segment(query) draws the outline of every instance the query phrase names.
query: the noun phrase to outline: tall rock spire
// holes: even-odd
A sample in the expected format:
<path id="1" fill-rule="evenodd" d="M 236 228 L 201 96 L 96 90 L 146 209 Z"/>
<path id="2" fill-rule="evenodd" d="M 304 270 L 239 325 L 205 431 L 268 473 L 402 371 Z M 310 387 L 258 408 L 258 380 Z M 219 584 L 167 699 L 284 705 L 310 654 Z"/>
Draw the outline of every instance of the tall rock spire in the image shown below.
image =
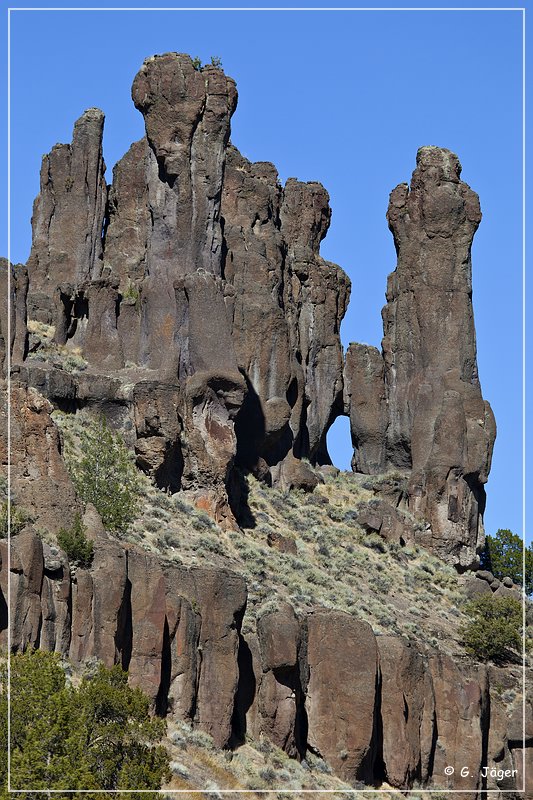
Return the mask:
<path id="1" fill-rule="evenodd" d="M 90 108 L 74 124 L 72 144 L 56 144 L 50 153 L 43 156 L 40 178 L 40 192 L 34 203 L 32 221 L 32 246 L 28 267 L 31 278 L 28 302 L 30 317 L 49 323 L 55 321 L 58 286 L 76 287 L 99 276 L 102 265 L 102 238 L 107 192 L 104 176 L 105 168 L 102 152 L 104 114 L 98 108 Z M 64 289 L 69 295 L 70 289 Z"/>
<path id="2" fill-rule="evenodd" d="M 387 217 L 398 255 L 396 270 L 388 277 L 387 304 L 382 311 L 384 330 L 382 346 L 384 390 L 375 385 L 381 381 L 378 352 L 373 350 L 371 371 L 364 362 L 370 354 L 352 345 L 347 365 L 347 386 L 351 393 L 352 434 L 356 448 L 355 466 L 362 471 L 378 472 L 396 468 L 408 474 L 409 509 L 430 522 L 419 541 L 463 569 L 474 565 L 484 541 L 482 518 L 485 505 L 484 485 L 488 476 L 496 430 L 491 407 L 483 399 L 477 371 L 476 346 L 472 301 L 471 248 L 473 237 L 481 219 L 478 195 L 460 179 L 461 166 L 456 155 L 438 147 L 421 147 L 410 186 L 402 183 L 391 192 Z M 381 403 L 366 406 L 368 392 L 361 390 L 364 380 L 369 381 L 372 396 L 385 398 L 385 409 Z"/>
<path id="3" fill-rule="evenodd" d="M 40 193 L 34 204 L 32 252 L 28 263 L 30 319 L 55 324 L 55 344 L 79 351 L 87 363 L 87 373 L 117 379 L 121 403 L 133 402 L 138 463 L 154 475 L 172 476 L 166 484 L 202 493 L 204 505 L 218 517 L 228 513 L 236 465 L 280 486 L 312 489 L 318 480 L 311 467 L 329 463 L 326 435 L 337 415 L 350 414 L 355 471 L 376 474 L 398 469 L 405 475 L 407 508 L 425 520 L 417 539 L 462 569 L 474 565 L 483 543 L 482 515 L 495 431 L 494 419 L 479 386 L 471 292 L 471 243 L 481 217 L 477 195 L 460 178 L 460 163 L 452 152 L 434 147 L 421 147 L 410 187 L 403 183 L 392 192 L 387 216 L 398 254 L 397 267 L 388 280 L 382 349 L 353 344 L 344 363 L 339 330 L 350 295 L 350 281 L 341 268 L 321 258 L 320 245 L 332 219 L 328 193 L 320 183 L 290 179 L 282 187 L 275 167 L 267 162 L 251 163 L 229 143 L 231 118 L 237 103 L 236 85 L 218 66 L 197 67 L 186 54 L 168 53 L 146 59 L 133 82 L 132 99 L 144 118 L 146 135 L 114 166 L 112 186 L 105 186 L 102 147 L 103 113 L 91 108 L 76 122 L 71 145 L 56 145 L 43 161 Z M 20 320 L 24 317 L 25 290 L 20 285 Z M 24 361 L 25 343 L 21 340 L 15 359 Z M 162 399 L 145 407 L 149 393 Z"/>

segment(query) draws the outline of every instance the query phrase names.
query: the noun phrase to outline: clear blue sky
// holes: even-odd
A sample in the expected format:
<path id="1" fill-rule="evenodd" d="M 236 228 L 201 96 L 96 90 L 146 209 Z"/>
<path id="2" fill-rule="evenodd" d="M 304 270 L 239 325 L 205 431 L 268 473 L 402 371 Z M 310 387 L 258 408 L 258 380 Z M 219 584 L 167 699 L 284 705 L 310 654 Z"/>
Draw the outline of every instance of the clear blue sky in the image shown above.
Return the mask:
<path id="1" fill-rule="evenodd" d="M 522 534 L 522 239 L 522 14 L 515 11 L 393 11 L 204 11 L 96 11 L 16 11 L 11 14 L 11 165 L 12 261 L 25 261 L 29 253 L 31 206 L 38 187 L 41 156 L 57 142 L 70 141 L 74 120 L 89 106 L 99 106 L 106 114 L 104 149 L 110 183 L 113 164 L 143 132 L 143 120 L 129 99 L 132 80 L 146 56 L 167 51 L 187 52 L 207 62 L 212 54 L 221 57 L 225 71 L 238 81 L 239 104 L 232 123 L 232 141 L 249 159 L 274 161 L 284 182 L 289 176 L 323 182 L 330 194 L 334 217 L 321 254 L 343 267 L 352 279 L 352 300 L 342 328 L 342 342 L 359 341 L 381 346 L 381 315 L 387 274 L 395 268 L 395 252 L 385 218 L 389 192 L 398 183 L 410 179 L 418 146 L 432 144 L 450 148 L 460 156 L 464 178 L 480 195 L 483 217 L 473 248 L 474 296 L 480 374 L 484 396 L 491 402 L 497 419 L 498 431 L 485 520 L 488 533 L 504 526 Z M 346 469 L 352 456 L 346 419 L 336 424 L 328 440 L 334 463 Z M 3 226 L 0 253 L 7 253 Z"/>

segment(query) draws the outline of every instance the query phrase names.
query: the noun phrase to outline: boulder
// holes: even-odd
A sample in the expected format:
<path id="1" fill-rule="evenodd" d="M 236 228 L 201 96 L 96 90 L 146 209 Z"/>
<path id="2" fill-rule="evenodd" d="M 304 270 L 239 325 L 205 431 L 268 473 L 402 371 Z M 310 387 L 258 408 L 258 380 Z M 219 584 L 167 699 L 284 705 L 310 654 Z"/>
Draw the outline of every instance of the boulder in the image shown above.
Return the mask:
<path id="1" fill-rule="evenodd" d="M 475 577 L 487 582 L 487 583 L 492 584 L 495 579 L 493 574 L 488 570 L 477 570 L 475 573 Z"/>

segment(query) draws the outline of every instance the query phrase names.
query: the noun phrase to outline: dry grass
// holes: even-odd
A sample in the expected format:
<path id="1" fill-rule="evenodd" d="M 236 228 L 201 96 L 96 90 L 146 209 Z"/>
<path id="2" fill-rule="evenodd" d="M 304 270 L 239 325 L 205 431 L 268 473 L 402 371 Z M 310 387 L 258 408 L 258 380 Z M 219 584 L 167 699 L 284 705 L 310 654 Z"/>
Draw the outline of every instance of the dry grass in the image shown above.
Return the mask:
<path id="1" fill-rule="evenodd" d="M 256 741 L 248 739 L 246 743 L 234 752 L 216 750 L 206 735 L 202 744 L 198 740 L 198 733 L 185 724 L 180 722 L 170 725 L 165 745 L 169 751 L 175 772 L 163 789 L 192 790 L 179 796 L 184 797 L 222 798 L 233 795 L 219 794 L 220 790 L 235 791 L 235 797 L 250 799 L 270 797 L 279 800 L 294 800 L 302 790 L 313 790 L 313 796 L 319 800 L 345 800 L 349 795 L 345 792 L 355 788 L 335 777 L 326 763 L 321 759 L 309 753 L 304 764 L 290 758 L 282 751 L 266 740 Z M 379 798 L 391 800 L 400 796 L 413 800 L 445 800 L 446 793 L 429 793 L 419 790 L 401 793 L 385 784 L 380 787 Z M 359 791 L 356 796 L 368 800 L 377 796 L 369 792 Z M 362 784 L 355 787 L 359 789 L 363 788 Z"/>
<path id="2" fill-rule="evenodd" d="M 311 494 L 295 491 L 285 492 L 265 486 L 251 477 L 246 477 L 252 526 L 241 531 L 222 531 L 205 512 L 195 508 L 186 491 L 171 495 L 157 489 L 145 475 L 142 480 L 142 511 L 124 538 L 172 563 L 223 566 L 244 575 L 248 585 L 249 601 L 243 624 L 243 632 L 255 628 L 255 620 L 272 598 L 288 600 L 298 612 L 304 613 L 317 606 L 340 609 L 369 622 L 376 633 L 397 633 L 424 645 L 458 654 L 465 654 L 458 640 L 458 629 L 465 618 L 462 609 L 465 597 L 455 570 L 421 548 L 385 542 L 379 535 L 365 533 L 356 523 L 357 506 L 372 499 L 376 478 L 342 472 L 336 477 L 329 477 Z M 86 411 L 72 415 L 54 412 L 54 418 L 63 432 L 66 450 L 76 448 L 77 436 L 86 419 Z M 294 539 L 296 555 L 281 552 L 269 546 L 268 535 L 273 532 Z"/>
<path id="3" fill-rule="evenodd" d="M 321 759 L 311 756 L 305 765 L 289 758 L 285 753 L 266 740 L 254 741 L 250 739 L 241 747 L 234 752 L 216 750 L 210 738 L 182 722 L 170 724 L 165 745 L 169 751 L 174 772 L 173 777 L 163 789 L 174 788 L 204 790 L 212 797 L 218 797 L 217 790 L 233 790 L 239 792 L 239 797 L 251 800 L 262 797 L 267 790 L 272 798 L 295 797 L 294 793 L 304 789 L 318 790 L 317 798 L 340 798 L 342 790 L 351 788 L 333 775 Z M 320 789 L 340 791 L 321 795 Z"/>

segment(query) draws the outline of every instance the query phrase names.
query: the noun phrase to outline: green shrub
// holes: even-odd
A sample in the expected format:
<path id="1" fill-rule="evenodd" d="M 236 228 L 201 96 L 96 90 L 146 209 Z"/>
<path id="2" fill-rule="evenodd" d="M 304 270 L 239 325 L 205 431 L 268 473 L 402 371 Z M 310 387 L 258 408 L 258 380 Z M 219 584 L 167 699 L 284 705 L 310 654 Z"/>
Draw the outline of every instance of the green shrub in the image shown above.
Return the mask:
<path id="1" fill-rule="evenodd" d="M 135 284 L 129 282 L 122 293 L 122 301 L 127 305 L 131 305 L 133 306 L 138 304 L 140 297 L 139 290 Z"/>
<path id="2" fill-rule="evenodd" d="M 158 790 L 164 778 L 169 777 L 167 751 L 158 744 L 165 732 L 164 720 L 150 716 L 150 700 L 140 689 L 128 686 L 126 673 L 118 666 L 108 669 L 100 665 L 93 676 L 83 678 L 79 686 L 68 685 L 58 654 L 36 650 L 11 656 L 11 786 L 15 789 L 98 790 L 137 789 Z M 4 690 L 0 695 L 0 745 L 0 781 L 5 780 L 7 768 L 7 742 L 5 721 L 7 717 L 6 677 L 7 667 L 5 663 L 0 668 L 0 683 Z M 145 799 L 158 796 L 147 793 Z M 60 792 L 58 798 L 69 797 Z"/>
<path id="3" fill-rule="evenodd" d="M 494 536 L 487 535 L 484 551 L 481 556 L 481 564 L 483 568 L 489 570 L 500 580 L 507 576 L 511 578 L 515 584 L 524 585 L 523 574 L 524 546 L 522 538 L 507 529 L 499 529 Z M 533 594 L 533 548 L 531 544 L 525 551 L 525 588 L 528 595 Z"/>
<path id="4" fill-rule="evenodd" d="M 124 533 L 137 515 L 140 498 L 140 481 L 136 468 L 120 435 L 110 430 L 104 417 L 89 423 L 80 434 L 80 448 L 82 455 L 80 460 L 68 459 L 67 463 L 77 490 L 82 499 L 93 504 L 99 513 L 106 528 L 112 532 Z"/>
<path id="5" fill-rule="evenodd" d="M 12 500 L 10 512 L 11 520 L 11 535 L 13 536 L 19 533 L 30 521 L 29 515 L 22 509 L 16 507 Z M 1 504 L 0 509 L 0 539 L 7 538 L 8 532 L 8 501 L 4 500 Z"/>
<path id="6" fill-rule="evenodd" d="M 93 555 L 93 543 L 86 538 L 86 529 L 82 522 L 81 513 L 76 513 L 72 527 L 67 529 L 61 528 L 57 535 L 57 540 L 59 545 L 66 553 L 70 561 L 78 564 L 83 567 L 88 567 L 92 561 Z"/>
<path id="7" fill-rule="evenodd" d="M 201 59 L 197 56 L 192 59 L 192 63 L 195 70 L 200 71 L 202 68 L 202 63 Z"/>
<path id="8" fill-rule="evenodd" d="M 513 598 L 502 598 L 484 595 L 469 602 L 465 605 L 465 611 L 471 619 L 461 627 L 460 632 L 466 651 L 480 660 L 485 661 L 503 662 L 509 659 L 509 650 L 519 650 L 521 646 L 522 614 L 522 607 L 520 602 Z"/>

